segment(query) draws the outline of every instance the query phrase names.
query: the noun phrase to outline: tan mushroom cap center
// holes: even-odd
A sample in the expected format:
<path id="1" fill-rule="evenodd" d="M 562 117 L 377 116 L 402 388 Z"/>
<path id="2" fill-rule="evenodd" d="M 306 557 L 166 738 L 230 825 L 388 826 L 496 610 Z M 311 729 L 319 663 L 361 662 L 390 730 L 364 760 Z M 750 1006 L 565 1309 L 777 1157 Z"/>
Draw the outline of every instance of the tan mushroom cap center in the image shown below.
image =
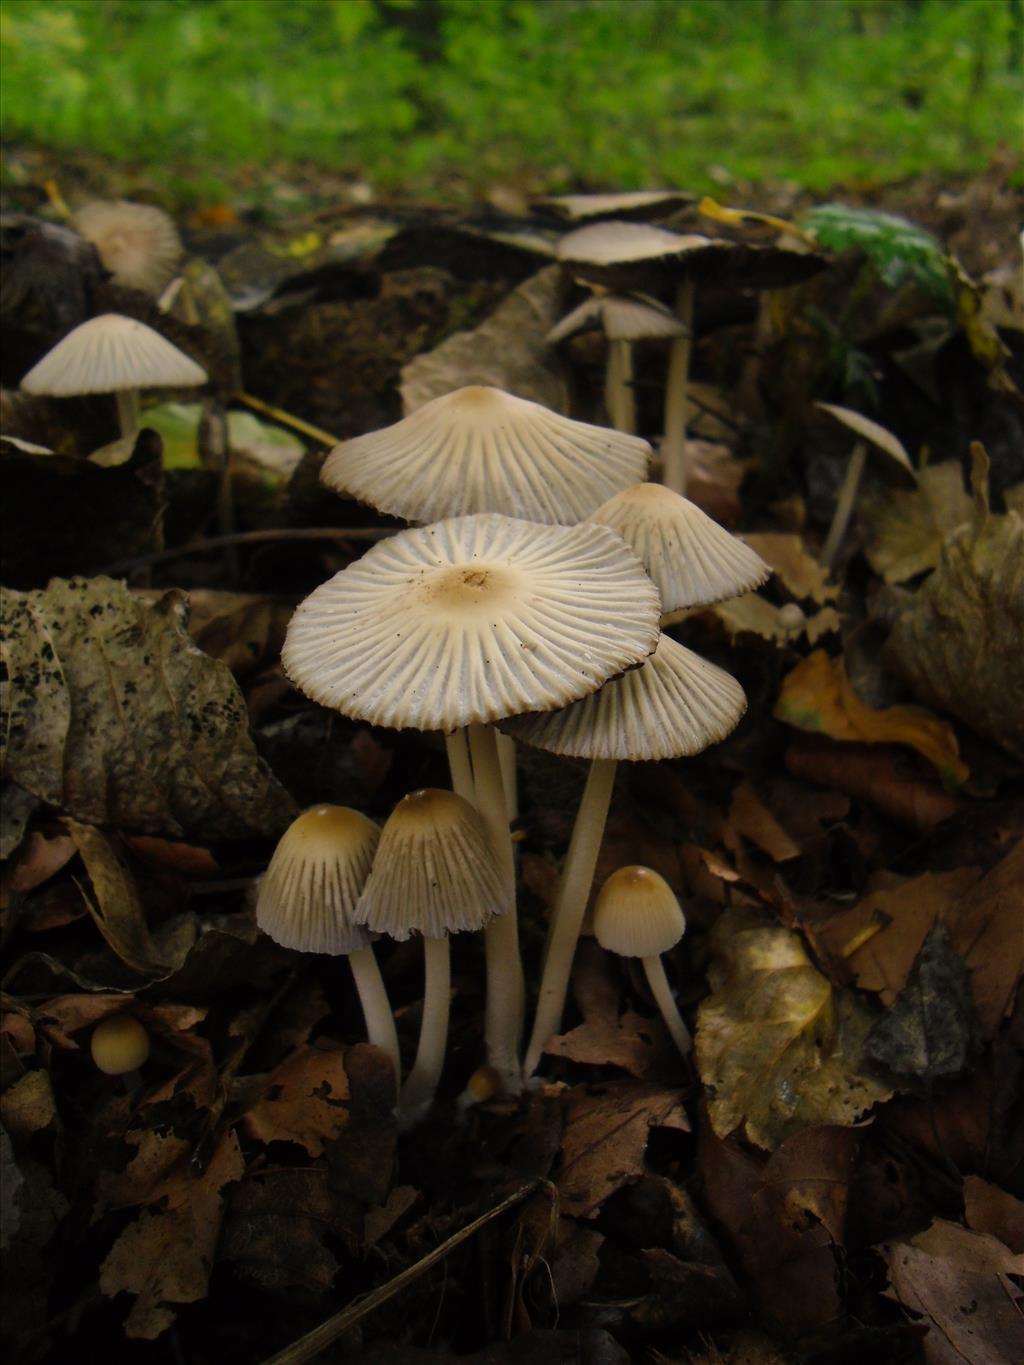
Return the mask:
<path id="1" fill-rule="evenodd" d="M 376 826 L 365 816 L 353 809 L 341 806 L 323 804 L 311 808 L 304 812 L 292 823 L 282 841 L 287 840 L 287 850 L 292 856 L 335 859 L 338 855 L 364 843 L 369 835 L 376 834 Z"/>
<path id="2" fill-rule="evenodd" d="M 428 610 L 432 609 L 440 616 L 462 615 L 474 618 L 511 603 L 526 593 L 526 575 L 507 565 L 475 564 L 448 566 L 424 574 L 421 584 L 422 607 Z"/>

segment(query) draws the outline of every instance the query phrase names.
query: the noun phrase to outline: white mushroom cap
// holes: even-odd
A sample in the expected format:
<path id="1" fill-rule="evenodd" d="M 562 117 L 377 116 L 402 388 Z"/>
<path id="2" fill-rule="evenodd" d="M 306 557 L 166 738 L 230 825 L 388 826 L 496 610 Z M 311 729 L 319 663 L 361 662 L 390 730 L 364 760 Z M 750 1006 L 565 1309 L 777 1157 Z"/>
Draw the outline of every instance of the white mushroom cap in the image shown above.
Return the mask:
<path id="1" fill-rule="evenodd" d="M 685 917 L 677 898 L 666 880 L 654 870 L 637 864 L 617 869 L 602 885 L 595 902 L 593 923 L 594 935 L 602 947 L 621 956 L 645 958 L 659 956 L 676 945 L 685 932 Z"/>
<path id="2" fill-rule="evenodd" d="M 731 733 L 747 707 L 742 687 L 729 674 L 662 633 L 656 653 L 644 665 L 608 682 L 597 692 L 559 711 L 515 717 L 501 723 L 501 730 L 526 743 L 564 756 L 632 761 L 654 761 L 697 754 Z"/>
<path id="3" fill-rule="evenodd" d="M 666 260 L 685 256 L 712 243 L 712 239 L 696 234 L 679 234 L 648 224 L 613 221 L 587 225 L 567 234 L 560 240 L 556 253 L 559 260 L 570 264 L 610 266 L 639 261 L 646 262 Z"/>
<path id="4" fill-rule="evenodd" d="M 764 582 L 772 570 L 751 548 L 725 530 L 693 503 L 662 484 L 642 483 L 617 493 L 587 519 L 590 523 L 606 525 L 617 531 L 636 553 L 661 592 L 665 614 L 683 607 L 714 603 L 744 593 Z"/>
<path id="5" fill-rule="evenodd" d="M 104 314 L 79 325 L 54 346 L 21 381 L 21 389 L 33 394 L 63 397 L 96 393 L 108 393 L 152 387 L 184 387 L 205 384 L 208 377 L 202 368 L 161 335 L 138 320 L 115 314 Z"/>
<path id="6" fill-rule="evenodd" d="M 94 246 L 103 265 L 112 272 L 115 283 L 156 295 L 167 285 L 182 254 L 182 245 L 173 220 L 162 210 L 153 206 L 123 201 L 94 201 L 84 206 L 73 215 L 72 222 L 80 234 Z"/>
<path id="7" fill-rule="evenodd" d="M 543 523 L 571 524 L 581 520 L 615 492 L 644 476 L 652 451 L 642 438 L 568 419 L 540 405 L 491 387 L 469 386 L 430 401 L 394 425 L 344 442 L 331 451 L 320 475 L 325 484 L 393 515 L 419 521 L 483 512 L 498 512 Z"/>
<path id="8" fill-rule="evenodd" d="M 371 865 L 381 831 L 372 820 L 352 808 L 323 804 L 303 812 L 293 821 L 279 842 L 259 888 L 255 918 L 260 928 L 280 945 L 301 951 L 341 955 L 366 947 L 371 940 L 366 930 L 353 922 L 352 916 Z"/>
<path id="9" fill-rule="evenodd" d="M 613 216 L 625 218 L 653 216 L 694 201 L 695 195 L 684 192 L 666 190 L 662 191 L 643 191 L 547 196 L 541 197 L 532 202 L 535 208 L 563 219 L 578 221 Z"/>
<path id="10" fill-rule="evenodd" d="M 404 941 L 414 932 L 428 938 L 440 938 L 451 932 L 479 930 L 496 915 L 511 910 L 511 903 L 479 813 L 468 801 L 447 790 L 425 789 L 407 795 L 398 803 L 382 830 L 376 857 L 356 910 L 356 920 L 373 930 Z"/>
<path id="11" fill-rule="evenodd" d="M 916 472 L 906 449 L 892 432 L 855 410 L 838 405 L 818 401 L 813 405 L 830 416 L 853 433 L 869 442 L 872 447 L 887 457 L 890 463 L 909 475 L 907 482 L 916 482 Z"/>
<path id="12" fill-rule="evenodd" d="M 352 717 L 395 728 L 451 730 L 521 712 L 561 707 L 597 688 L 610 677 L 643 661 L 657 645 L 660 602 L 656 589 L 622 539 L 606 527 L 549 526 L 488 514 L 458 518 L 402 532 L 379 544 L 319 588 L 299 606 L 289 626 L 282 657 L 287 675 L 314 700 Z"/>
<path id="13" fill-rule="evenodd" d="M 649 339 L 672 338 L 686 334 L 686 327 L 672 312 L 658 301 L 641 296 L 620 294 L 604 294 L 589 298 L 568 314 L 547 335 L 548 343 L 555 345 L 578 332 L 599 327 L 609 340 L 634 342 Z"/>

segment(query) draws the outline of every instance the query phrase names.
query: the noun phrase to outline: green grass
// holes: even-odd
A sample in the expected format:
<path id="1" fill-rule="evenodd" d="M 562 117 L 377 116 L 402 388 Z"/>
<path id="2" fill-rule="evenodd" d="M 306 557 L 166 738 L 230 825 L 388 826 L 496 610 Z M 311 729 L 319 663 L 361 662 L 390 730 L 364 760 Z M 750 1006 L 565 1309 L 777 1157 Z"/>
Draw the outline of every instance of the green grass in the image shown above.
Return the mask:
<path id="1" fill-rule="evenodd" d="M 928 170 L 955 174 L 981 168 L 999 145 L 1022 141 L 1024 9 L 1018 0 L 2 0 L 3 135 L 63 153 L 90 152 L 117 162 L 161 168 L 183 186 L 199 171 L 207 194 L 210 174 L 292 163 L 364 177 L 377 189 L 443 193 L 451 178 L 476 189 L 500 181 L 535 188 L 677 185 L 701 189 L 725 181 L 791 179 L 815 191 L 849 181 L 886 182 Z"/>

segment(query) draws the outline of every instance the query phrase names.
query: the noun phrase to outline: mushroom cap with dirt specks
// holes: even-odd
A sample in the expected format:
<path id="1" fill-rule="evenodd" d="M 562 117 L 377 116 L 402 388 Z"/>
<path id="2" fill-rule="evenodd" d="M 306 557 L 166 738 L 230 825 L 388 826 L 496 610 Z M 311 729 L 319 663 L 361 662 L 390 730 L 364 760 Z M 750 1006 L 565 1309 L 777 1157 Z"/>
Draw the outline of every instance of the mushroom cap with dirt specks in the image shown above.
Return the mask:
<path id="1" fill-rule="evenodd" d="M 394 425 L 344 442 L 331 451 L 320 474 L 324 484 L 392 515 L 422 522 L 489 511 L 549 524 L 573 524 L 584 518 L 615 492 L 644 477 L 651 454 L 649 443 L 638 437 L 566 418 L 542 406 L 491 387 L 469 386 L 430 401 Z"/>
<path id="2" fill-rule="evenodd" d="M 654 870 L 637 864 L 620 868 L 610 875 L 599 891 L 595 902 L 593 923 L 594 935 L 602 947 L 621 956 L 642 958 L 659 956 L 673 947 L 682 937 L 685 930 L 685 918 L 677 897 L 665 879 Z"/>
<path id="3" fill-rule="evenodd" d="M 615 532 L 598 526 L 547 526 L 492 514 L 456 518 L 402 532 L 381 543 L 315 591 L 298 608 L 289 626 L 282 656 L 286 674 L 312 699 L 351 717 L 394 728 L 449 731 L 474 723 L 489 723 L 511 714 L 562 707 L 600 687 L 607 679 L 644 661 L 657 645 L 660 596 L 635 555 Z"/>
<path id="4" fill-rule="evenodd" d="M 94 393 L 103 394 L 154 387 L 190 387 L 206 384 L 208 377 L 205 370 L 157 332 L 138 320 L 115 314 L 105 314 L 89 320 L 73 329 L 44 356 L 21 381 L 21 388 L 31 394 L 64 397 Z"/>
<path id="5" fill-rule="evenodd" d="M 380 827 L 360 812 L 344 806 L 321 804 L 299 814 L 282 836 L 259 886 L 256 910 L 257 924 L 274 942 L 299 951 L 340 956 L 368 946 L 371 936 L 353 921 L 352 915 L 370 869 L 380 835 Z"/>

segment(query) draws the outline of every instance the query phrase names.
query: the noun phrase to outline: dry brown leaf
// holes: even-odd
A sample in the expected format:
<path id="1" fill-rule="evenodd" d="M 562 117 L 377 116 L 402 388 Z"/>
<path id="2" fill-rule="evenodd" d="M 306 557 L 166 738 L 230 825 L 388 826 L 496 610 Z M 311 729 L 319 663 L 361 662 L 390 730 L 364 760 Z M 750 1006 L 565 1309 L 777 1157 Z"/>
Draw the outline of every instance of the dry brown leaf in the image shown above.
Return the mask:
<path id="1" fill-rule="evenodd" d="M 735 849 L 735 836 L 743 836 L 765 852 L 775 862 L 784 862 L 799 856 L 802 850 L 762 801 L 750 783 L 745 780 L 739 784 L 734 792 L 728 815 L 728 829 L 732 836 L 732 841 L 727 837 L 726 841 L 729 847 Z"/>
<path id="2" fill-rule="evenodd" d="M 762 557 L 777 575 L 792 597 L 800 599 L 809 598 L 820 605 L 835 601 L 839 594 L 839 587 L 830 577 L 829 570 L 808 552 L 799 536 L 790 534 L 766 533 L 746 533 L 741 538 Z"/>
<path id="3" fill-rule="evenodd" d="M 785 607 L 777 605 L 758 593 L 751 592 L 699 610 L 716 618 L 732 638 L 746 633 L 777 643 L 793 642 L 804 636 L 814 645 L 825 635 L 838 632 L 841 624 L 839 614 L 833 606 L 826 606 L 810 616 L 804 616 L 796 627 L 791 623 Z M 691 608 L 667 614 L 662 625 L 670 625 L 693 613 Z"/>
<path id="4" fill-rule="evenodd" d="M 915 1317 L 923 1317 L 930 1328 L 924 1340 L 924 1355 L 927 1365 L 1006 1365 L 1021 1359 L 1024 1348 L 1024 1323 L 1021 1291 L 1009 1277 L 1024 1274 L 1024 1257 L 1014 1255 L 996 1238 L 965 1229 L 956 1224 L 938 1220 L 908 1242 L 895 1242 L 881 1248 L 889 1269 L 890 1295 Z"/>
<path id="5" fill-rule="evenodd" d="M 589 1089 L 581 1086 L 568 1096 L 561 1150 L 561 1164 L 556 1177 L 562 1209 L 569 1216 L 594 1218 L 607 1198 L 624 1185 L 640 1177 L 651 1127 L 671 1127 L 686 1131 L 690 1128 L 677 1090 L 630 1081 Z"/>
<path id="6" fill-rule="evenodd" d="M 242 677 L 269 666 L 279 658 L 286 628 L 295 608 L 296 602 L 289 598 L 197 588 L 189 593 L 189 633 L 204 652 L 227 665 L 235 676 Z"/>
<path id="7" fill-rule="evenodd" d="M 241 1178 L 245 1166 L 234 1132 L 228 1132 L 221 1140 L 203 1176 L 194 1179 L 184 1172 L 177 1182 L 161 1191 L 166 1201 L 161 1209 L 146 1209 L 120 1234 L 100 1268 L 100 1289 L 110 1297 L 124 1290 L 137 1297 L 125 1324 L 125 1334 L 132 1339 L 154 1340 L 175 1321 L 174 1305 L 196 1302 L 206 1296 L 223 1216 L 225 1186 Z"/>
<path id="8" fill-rule="evenodd" d="M 181 1036 L 206 1017 L 206 1007 L 170 1004 L 149 1005 L 119 994 L 94 993 L 58 996 L 40 1005 L 35 1010 L 36 1023 L 52 1044 L 60 1049 L 75 1050 L 80 1046 L 73 1035 L 86 1028 L 90 1028 L 109 1015 L 123 1011 L 130 1001 L 132 1014 L 139 1018 L 150 1032 L 162 1036 L 173 1049 Z"/>
<path id="9" fill-rule="evenodd" d="M 787 770 L 795 776 L 822 787 L 835 789 L 875 807 L 893 820 L 925 833 L 958 812 L 962 804 L 936 785 L 915 778 L 907 774 L 905 761 L 898 750 L 833 742 L 822 737 L 807 736 L 787 746 L 784 757 Z"/>
<path id="10" fill-rule="evenodd" d="M 8 1087 L 0 1097 L 0 1118 L 5 1129 L 15 1141 L 23 1141 L 51 1126 L 57 1119 L 56 1105 L 49 1073 L 41 1069 L 28 1072 Z"/>
<path id="11" fill-rule="evenodd" d="M 335 1140 L 348 1122 L 350 1091 L 343 1050 L 308 1045 L 293 1054 L 272 1071 L 261 1099 L 247 1111 L 243 1122 L 250 1135 L 263 1142 L 284 1141 L 300 1144 L 313 1157 L 319 1156 L 327 1143 Z"/>
<path id="12" fill-rule="evenodd" d="M 826 735 L 835 740 L 864 743 L 904 744 L 916 750 L 934 766 L 948 786 L 962 783 L 970 773 L 960 758 L 955 734 L 949 724 L 921 709 L 899 706 L 877 709 L 868 706 L 858 697 L 847 676 L 844 660 L 830 658 L 824 650 L 816 650 L 785 677 L 773 715 L 798 729 Z"/>
<path id="13" fill-rule="evenodd" d="M 76 846 L 70 837 L 62 834 L 49 838 L 39 831 L 33 831 L 27 835 L 13 863 L 5 866 L 0 876 L 0 907 L 5 907 L 12 892 L 24 894 L 33 890 L 47 881 L 65 866 L 76 853 Z"/>
<path id="14" fill-rule="evenodd" d="M 708 1111 L 714 1131 L 723 1138 L 742 1125 L 751 1142 L 770 1150 L 807 1127 L 855 1124 L 871 1106 L 889 1097 L 891 1090 L 859 1072 L 864 1042 L 873 1018 L 854 995 L 835 991 L 812 964 L 798 935 L 739 908 L 722 913 L 711 933 L 713 960 L 709 975 L 713 993 L 700 1005 L 696 1038 L 697 1067 L 708 1094 Z"/>
<path id="15" fill-rule="evenodd" d="M 390 1193 L 385 1204 L 371 1209 L 366 1214 L 364 1220 L 363 1242 L 365 1246 L 372 1246 L 388 1234 L 399 1220 L 410 1210 L 420 1197 L 420 1192 L 413 1186 L 396 1186 Z"/>
<path id="16" fill-rule="evenodd" d="M 583 1064 L 619 1067 L 638 1079 L 668 1081 L 681 1079 L 683 1074 L 679 1053 L 658 1017 L 649 1018 L 627 1010 L 624 1014 L 591 1019 L 566 1033 L 554 1036 L 544 1048 L 546 1054 L 565 1058 Z"/>
<path id="17" fill-rule="evenodd" d="M 865 552 L 871 567 L 889 583 L 903 582 L 937 565 L 943 541 L 950 532 L 971 518 L 972 502 L 965 490 L 961 464 L 957 460 L 918 470 L 918 487 L 911 491 L 886 489 L 885 493 L 864 499 L 864 519 L 873 532 Z"/>

